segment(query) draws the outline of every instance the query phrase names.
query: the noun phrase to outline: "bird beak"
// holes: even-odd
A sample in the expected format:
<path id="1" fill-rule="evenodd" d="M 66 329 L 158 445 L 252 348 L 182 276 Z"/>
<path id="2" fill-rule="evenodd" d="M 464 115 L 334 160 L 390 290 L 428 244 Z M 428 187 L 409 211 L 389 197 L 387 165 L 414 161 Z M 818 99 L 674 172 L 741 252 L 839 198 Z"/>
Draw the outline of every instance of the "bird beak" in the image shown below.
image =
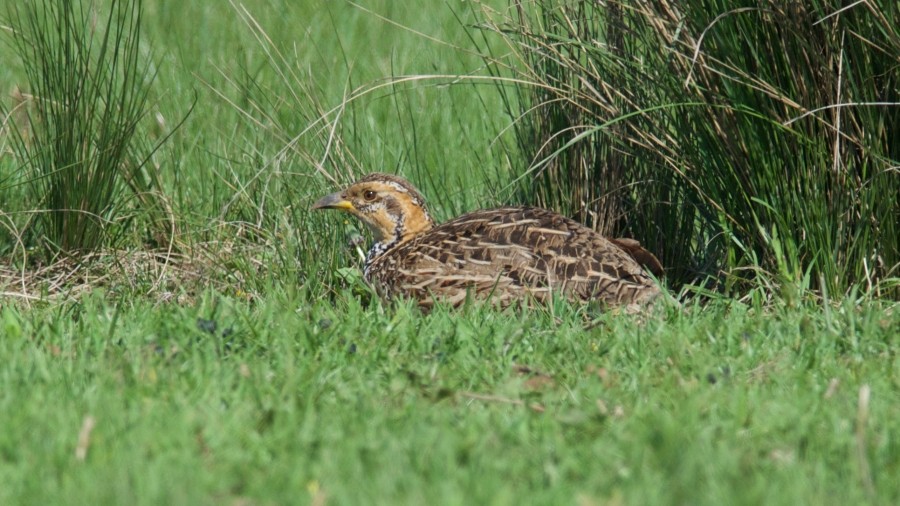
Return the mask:
<path id="1" fill-rule="evenodd" d="M 354 208 L 351 202 L 343 198 L 341 192 L 337 192 L 326 196 L 322 198 L 312 205 L 311 210 L 324 209 L 336 209 L 348 211 L 353 210 Z"/>

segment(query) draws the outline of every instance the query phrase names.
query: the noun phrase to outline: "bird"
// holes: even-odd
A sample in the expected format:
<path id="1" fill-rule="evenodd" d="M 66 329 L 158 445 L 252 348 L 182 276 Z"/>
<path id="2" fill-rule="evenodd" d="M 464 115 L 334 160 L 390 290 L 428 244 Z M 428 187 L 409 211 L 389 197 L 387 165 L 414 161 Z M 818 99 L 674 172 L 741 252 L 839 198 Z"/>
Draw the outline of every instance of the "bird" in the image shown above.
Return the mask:
<path id="1" fill-rule="evenodd" d="M 486 299 L 502 308 L 520 302 L 548 303 L 555 294 L 574 302 L 598 302 L 606 308 L 624 307 L 629 312 L 639 311 L 656 300 L 661 292 L 655 278 L 663 275 L 663 268 L 657 258 L 633 239 L 609 239 L 576 221 L 549 210 L 537 207 L 511 206 L 477 210 L 439 224 L 431 216 L 421 193 L 407 180 L 398 176 L 377 172 L 366 175 L 342 190 L 323 197 L 311 206 L 311 210 L 334 209 L 348 212 L 369 227 L 374 240 L 364 260 L 363 277 L 383 299 L 412 298 L 421 309 L 430 310 L 440 301 L 457 307 L 469 298 Z"/>

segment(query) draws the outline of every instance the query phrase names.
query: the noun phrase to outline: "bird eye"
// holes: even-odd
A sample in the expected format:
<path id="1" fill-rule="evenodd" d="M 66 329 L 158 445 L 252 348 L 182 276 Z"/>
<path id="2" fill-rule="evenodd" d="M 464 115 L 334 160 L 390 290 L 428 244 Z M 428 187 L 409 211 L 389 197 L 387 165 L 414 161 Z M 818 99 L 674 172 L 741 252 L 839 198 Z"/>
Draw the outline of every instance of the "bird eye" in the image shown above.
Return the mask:
<path id="1" fill-rule="evenodd" d="M 372 201 L 374 200 L 376 196 L 376 192 L 372 190 L 365 191 L 364 198 L 364 199 L 368 201 Z"/>

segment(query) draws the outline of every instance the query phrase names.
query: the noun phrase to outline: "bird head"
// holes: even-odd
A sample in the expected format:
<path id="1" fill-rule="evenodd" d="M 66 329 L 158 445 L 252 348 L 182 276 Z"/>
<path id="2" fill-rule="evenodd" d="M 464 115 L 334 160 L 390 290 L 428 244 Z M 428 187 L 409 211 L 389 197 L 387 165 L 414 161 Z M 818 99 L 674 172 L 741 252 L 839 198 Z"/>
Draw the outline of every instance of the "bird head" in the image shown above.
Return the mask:
<path id="1" fill-rule="evenodd" d="M 316 202 L 310 209 L 336 209 L 348 212 L 364 222 L 372 232 L 377 243 L 392 244 L 405 241 L 433 227 L 434 223 L 427 210 L 422 196 L 408 181 L 397 176 L 379 173 L 373 173 L 357 181 L 342 191 L 325 196 Z"/>

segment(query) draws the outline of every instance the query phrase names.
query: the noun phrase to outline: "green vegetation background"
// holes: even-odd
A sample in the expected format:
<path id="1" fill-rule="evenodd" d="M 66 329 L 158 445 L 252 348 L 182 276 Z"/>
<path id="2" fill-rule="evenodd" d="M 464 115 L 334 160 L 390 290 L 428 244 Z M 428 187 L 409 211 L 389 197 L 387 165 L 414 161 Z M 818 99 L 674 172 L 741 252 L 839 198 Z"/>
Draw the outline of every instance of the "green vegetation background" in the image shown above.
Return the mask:
<path id="1" fill-rule="evenodd" d="M 347 244 L 357 227 L 334 216 L 307 216 L 306 207 L 335 185 L 313 167 L 320 160 L 328 173 L 347 179 L 351 170 L 400 172 L 419 184 L 440 219 L 513 197 L 515 188 L 506 186 L 518 156 L 502 94 L 490 83 L 433 77 L 391 84 L 385 77 L 485 74 L 465 27 L 475 21 L 468 2 L 403 3 L 258 0 L 232 4 L 195 1 L 147 2 L 143 24 L 144 49 L 157 74 L 151 88 L 151 124 L 141 135 L 158 140 L 193 108 L 185 123 L 153 158 L 180 230 L 178 251 L 207 258 L 186 280 L 171 272 L 106 264 L 115 280 L 90 271 L 81 284 L 102 286 L 90 294 L 77 290 L 42 303 L 3 292 L 0 350 L 0 504 L 458 504 L 567 503 L 590 504 L 896 504 L 900 497 L 900 383 L 897 307 L 853 294 L 835 302 L 752 297 L 665 309 L 643 321 L 607 314 L 586 329 L 581 311 L 563 304 L 528 313 L 474 307 L 422 316 L 408 306 L 384 307 L 371 299 L 356 279 L 344 279 L 359 256 Z M 346 145 L 326 156 L 320 133 L 299 138 L 300 149 L 284 149 L 321 112 L 337 107 L 357 89 L 380 84 L 341 111 L 337 129 Z M 23 186 L 4 187 L 4 223 L 16 223 L 28 199 Z M 0 82 L 14 86 L 24 78 L 10 45 L 1 46 Z M 131 229 L 130 243 L 166 247 L 150 225 Z M 18 259 L 14 240 L 3 255 Z"/>

